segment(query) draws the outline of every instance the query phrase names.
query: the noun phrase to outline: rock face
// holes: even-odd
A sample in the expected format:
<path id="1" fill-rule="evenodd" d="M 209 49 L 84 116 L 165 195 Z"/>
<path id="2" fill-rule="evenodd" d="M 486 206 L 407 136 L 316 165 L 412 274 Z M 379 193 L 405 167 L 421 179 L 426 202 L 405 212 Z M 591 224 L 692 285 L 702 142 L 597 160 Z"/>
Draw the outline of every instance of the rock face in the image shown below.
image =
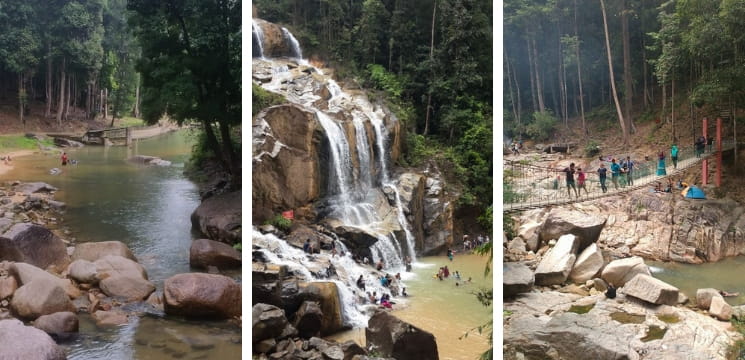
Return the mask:
<path id="1" fill-rule="evenodd" d="M 43 331 L 30 326 L 26 326 L 21 322 L 12 318 L 11 320 L 0 320 L 0 359 L 28 359 L 51 360 L 62 360 L 66 359 L 65 353 L 55 342 L 52 338 Z"/>
<path id="2" fill-rule="evenodd" d="M 211 240 L 207 239 L 198 239 L 193 241 L 190 250 L 190 265 L 193 267 L 206 268 L 209 266 L 215 266 L 221 269 L 239 268 L 241 265 L 241 253 L 229 245 Z"/>
<path id="3" fill-rule="evenodd" d="M 191 216 L 192 227 L 199 230 L 210 239 L 231 244 L 239 242 L 241 238 L 241 191 L 237 191 L 213 196 L 204 200 L 194 211 Z"/>
<path id="4" fill-rule="evenodd" d="M 389 313 L 382 311 L 378 311 L 372 316 L 368 322 L 368 326 L 365 330 L 368 349 L 371 347 L 384 356 L 389 356 L 399 360 L 407 360 L 411 359 L 424 360 L 439 360 L 435 338 L 432 334 L 411 325 L 398 319 Z"/>
<path id="5" fill-rule="evenodd" d="M 196 273 L 176 274 L 164 281 L 164 308 L 166 313 L 191 317 L 205 317 L 228 318 L 241 315 L 241 286 L 232 279 L 222 275 Z"/>
<path id="6" fill-rule="evenodd" d="M 104 241 L 100 242 L 90 242 L 77 244 L 73 253 L 72 261 L 82 259 L 90 262 L 94 262 L 106 256 L 112 255 L 113 256 L 120 256 L 134 261 L 138 261 L 126 244 L 118 241 Z"/>
<path id="7" fill-rule="evenodd" d="M 66 268 L 70 261 L 65 244 L 55 235 L 47 229 L 41 226 L 30 223 L 19 223 L 14 225 L 0 237 L 0 260 L 7 260 L 28 263 L 43 269 L 53 265 L 60 271 Z"/>
<path id="8" fill-rule="evenodd" d="M 40 278 L 30 282 L 22 286 L 15 291 L 11 303 L 11 307 L 14 313 L 20 317 L 26 319 L 35 319 L 43 315 L 52 314 L 57 312 L 72 311 L 76 310 L 66 293 L 57 283 L 48 279 Z"/>
<path id="9" fill-rule="evenodd" d="M 529 267 L 522 263 L 515 263 L 505 262 L 503 265 L 503 291 L 505 297 L 512 296 L 521 293 L 528 292 L 531 290 L 534 283 L 534 276 Z"/>
<path id="10" fill-rule="evenodd" d="M 561 284 L 565 282 L 571 271 L 576 258 L 575 254 L 579 245 L 579 239 L 573 235 L 564 235 L 559 238 L 556 244 L 546 255 L 541 261 L 535 271 L 535 283 L 539 285 L 550 285 Z"/>
<path id="11" fill-rule="evenodd" d="M 264 35 L 262 44 L 263 50 L 263 55 L 266 57 L 275 57 L 292 56 L 292 50 L 288 40 L 284 37 L 282 29 L 279 25 L 260 19 L 254 17 L 252 20 L 260 27 Z"/>
<path id="12" fill-rule="evenodd" d="M 578 284 L 582 284 L 591 279 L 600 271 L 604 264 L 604 260 L 602 254 L 595 243 L 593 243 L 583 250 L 577 259 L 569 276 L 572 281 Z"/>
<path id="13" fill-rule="evenodd" d="M 724 321 L 729 321 L 733 314 L 733 308 L 727 303 L 725 301 L 722 297 L 714 297 L 711 301 L 711 305 L 709 309 L 709 313 L 714 316 L 718 319 Z"/>
<path id="14" fill-rule="evenodd" d="M 424 199 L 423 216 L 424 242 L 422 246 L 422 254 L 427 255 L 432 255 L 440 253 L 448 246 L 453 244 L 454 240 L 454 205 L 455 199 L 444 191 L 443 186 L 443 176 L 435 164 L 431 164 L 427 174 Z"/>
<path id="15" fill-rule="evenodd" d="M 704 288 L 702 289 L 697 289 L 696 296 L 696 302 L 698 307 L 704 310 L 709 310 L 713 298 L 719 297 L 720 298 L 722 297 L 717 289 L 711 288 Z"/>
<path id="16" fill-rule="evenodd" d="M 623 292 L 626 294 L 653 304 L 660 304 L 673 305 L 677 304 L 679 290 L 671 285 L 645 274 L 638 274 L 623 286 Z"/>
<path id="17" fill-rule="evenodd" d="M 321 193 L 321 166 L 319 162 L 320 148 L 325 136 L 315 114 L 295 105 L 288 104 L 271 107 L 260 113 L 254 123 L 254 147 L 252 189 L 253 218 L 255 223 L 260 223 L 284 210 L 302 207 L 318 199 Z"/>
<path id="18" fill-rule="evenodd" d="M 300 298 L 319 302 L 323 315 L 323 320 L 321 326 L 321 334 L 326 335 L 334 333 L 342 329 L 343 325 L 343 320 L 341 304 L 336 283 L 330 282 L 315 282 L 311 283 L 303 283 L 299 284 L 300 290 Z"/>
<path id="19" fill-rule="evenodd" d="M 53 314 L 41 316 L 35 320 L 33 326 L 48 333 L 48 334 L 63 337 L 69 334 L 78 332 L 79 328 L 79 322 L 77 316 L 71 312 L 58 312 Z"/>
<path id="20" fill-rule="evenodd" d="M 579 250 L 582 250 L 591 244 L 597 241 L 606 222 L 605 218 L 600 217 L 590 214 L 574 211 L 568 211 L 564 209 L 557 208 L 552 210 L 543 224 L 540 231 L 540 240 L 544 243 L 551 239 L 556 239 L 565 234 L 572 234 L 576 236 L 579 242 Z"/>
<path id="21" fill-rule="evenodd" d="M 631 257 L 629 258 L 621 259 L 610 262 L 603 270 L 601 277 L 602 279 L 618 288 L 623 286 L 638 274 L 643 274 L 651 276 L 648 268 L 641 257 Z"/>
<path id="22" fill-rule="evenodd" d="M 404 173 L 399 176 L 397 187 L 404 214 L 411 225 L 411 231 L 415 241 L 415 249 L 424 250 L 425 246 L 424 215 L 424 202 L 426 178 L 420 174 L 410 173 Z"/>

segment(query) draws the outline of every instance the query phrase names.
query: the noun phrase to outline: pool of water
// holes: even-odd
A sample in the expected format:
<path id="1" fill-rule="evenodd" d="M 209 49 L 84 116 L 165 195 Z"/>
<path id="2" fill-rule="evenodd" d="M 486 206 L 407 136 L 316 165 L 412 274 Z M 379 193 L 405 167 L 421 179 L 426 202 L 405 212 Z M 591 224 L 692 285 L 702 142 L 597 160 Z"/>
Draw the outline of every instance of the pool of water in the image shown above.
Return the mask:
<path id="1" fill-rule="evenodd" d="M 183 130 L 178 132 L 136 142 L 130 147 L 103 147 L 91 146 L 67 150 L 69 158 L 79 161 L 77 165 L 61 166 L 58 154 L 36 155 L 14 159 L 14 169 L 5 175 L 0 180 L 44 181 L 60 189 L 54 199 L 67 203 L 67 210 L 63 216 L 64 224 L 71 232 L 68 237 L 80 242 L 117 240 L 126 243 L 147 271 L 149 278 L 161 293 L 163 281 L 172 275 L 191 271 L 189 264 L 189 248 L 193 239 L 199 235 L 191 229 L 190 215 L 200 202 L 197 186 L 183 176 L 184 164 L 188 158 L 194 138 Z M 150 317 L 132 318 L 127 325 L 111 328 L 98 328 L 87 315 L 80 315 L 80 337 L 66 344 L 69 359 L 164 359 L 173 358 L 196 359 L 239 359 L 241 355 L 240 328 L 225 322 L 193 322 L 172 318 Z M 133 164 L 126 160 L 135 155 L 157 156 L 172 162 L 170 167 L 155 167 Z M 240 281 L 240 271 L 227 274 Z M 56 175 L 49 174 L 53 167 L 63 171 Z"/>
<path id="2" fill-rule="evenodd" d="M 676 287 L 694 302 L 697 289 L 702 288 L 714 288 L 732 293 L 739 292 L 740 296 L 723 298 L 731 305 L 740 305 L 745 304 L 745 283 L 739 277 L 745 270 L 745 256 L 738 256 L 724 259 L 714 263 L 692 264 L 669 262 L 663 262 L 647 261 L 653 276 Z"/>

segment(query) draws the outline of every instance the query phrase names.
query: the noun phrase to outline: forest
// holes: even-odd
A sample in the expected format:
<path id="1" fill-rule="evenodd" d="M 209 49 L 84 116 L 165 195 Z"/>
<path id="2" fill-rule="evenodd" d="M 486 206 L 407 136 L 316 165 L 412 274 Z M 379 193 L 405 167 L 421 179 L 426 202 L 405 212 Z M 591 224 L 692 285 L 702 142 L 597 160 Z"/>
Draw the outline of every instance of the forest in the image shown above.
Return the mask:
<path id="1" fill-rule="evenodd" d="M 492 2 L 484 0 L 363 0 L 343 1 L 259 0 L 253 2 L 260 18 L 286 26 L 297 37 L 307 57 L 319 59 L 335 69 L 338 77 L 353 79 L 366 88 L 379 90 L 407 128 L 407 154 L 402 165 L 417 166 L 436 154 L 453 165 L 462 185 L 461 206 L 475 206 L 483 214 L 492 203 L 492 130 L 493 126 L 492 103 L 493 90 L 492 75 L 493 54 L 492 43 L 493 35 Z"/>
<path id="2" fill-rule="evenodd" d="M 745 0 L 629 0 L 615 1 L 593 0 L 507 0 L 504 4 L 504 92 L 505 134 L 506 138 L 521 137 L 547 140 L 551 131 L 561 124 L 579 129 L 586 135 L 592 123 L 610 119 L 624 144 L 628 144 L 638 122 L 656 119 L 675 128 L 675 121 L 690 120 L 704 110 L 725 116 L 734 115 L 745 94 L 745 72 L 742 67 L 745 39 L 740 28 L 745 10 Z"/>
<path id="3" fill-rule="evenodd" d="M 155 123 L 164 115 L 180 124 L 194 122 L 202 129 L 202 135 L 195 151 L 197 157 L 213 156 L 231 176 L 233 184 L 240 184 L 240 52 L 241 5 L 239 0 L 220 0 L 210 1 L 188 0 L 161 1 L 153 0 L 0 0 L 0 110 L 15 108 L 18 121 L 23 124 L 30 112 L 47 123 L 53 120 L 61 130 L 69 120 L 111 120 L 109 126 L 113 126 L 115 119 L 127 116 L 141 117 L 148 123 Z"/>

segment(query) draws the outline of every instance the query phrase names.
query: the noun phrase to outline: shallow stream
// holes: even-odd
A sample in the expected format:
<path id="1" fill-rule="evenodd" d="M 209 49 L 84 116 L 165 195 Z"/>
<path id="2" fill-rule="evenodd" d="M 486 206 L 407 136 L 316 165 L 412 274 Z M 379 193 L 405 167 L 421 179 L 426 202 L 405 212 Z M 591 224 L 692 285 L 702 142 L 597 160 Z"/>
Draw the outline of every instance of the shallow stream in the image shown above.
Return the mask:
<path id="1" fill-rule="evenodd" d="M 723 298 L 731 305 L 740 305 L 745 304 L 745 284 L 739 276 L 745 272 L 745 256 L 738 256 L 724 259 L 714 263 L 694 264 L 647 261 L 653 276 L 678 288 L 690 299 L 695 301 L 696 291 L 700 288 L 714 288 L 731 293 L 739 292 L 739 296 Z"/>

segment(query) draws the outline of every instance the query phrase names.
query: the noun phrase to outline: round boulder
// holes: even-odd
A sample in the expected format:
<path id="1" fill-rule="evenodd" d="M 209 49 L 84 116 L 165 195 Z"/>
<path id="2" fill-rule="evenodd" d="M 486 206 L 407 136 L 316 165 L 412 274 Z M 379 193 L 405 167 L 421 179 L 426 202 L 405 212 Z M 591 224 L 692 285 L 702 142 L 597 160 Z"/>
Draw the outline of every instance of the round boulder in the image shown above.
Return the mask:
<path id="1" fill-rule="evenodd" d="M 178 315 L 189 317 L 204 317 L 229 318 L 241 315 L 241 286 L 231 278 L 221 275 L 197 273 L 176 274 L 164 281 L 164 309 L 167 314 Z"/>
<path id="2" fill-rule="evenodd" d="M 146 299 L 151 293 L 155 291 L 155 287 L 151 282 L 140 277 L 136 277 L 125 275 L 114 275 L 101 280 L 99 286 L 106 295 L 113 297 L 120 297 L 124 298 L 128 301 L 138 301 Z"/>
<path id="3" fill-rule="evenodd" d="M 77 244 L 75 250 L 72 255 L 72 261 L 80 259 L 94 262 L 106 256 L 112 255 L 119 256 L 135 261 L 137 260 L 127 245 L 119 241 L 104 241 L 100 242 L 90 242 Z"/>
<path id="4" fill-rule="evenodd" d="M 107 255 L 94 262 L 98 275 L 97 275 L 99 279 L 104 279 L 107 277 L 116 275 L 147 279 L 147 273 L 143 266 L 135 262 L 130 259 L 115 255 Z"/>
<path id="5" fill-rule="evenodd" d="M 68 273 L 70 277 L 79 283 L 94 283 L 98 282 L 97 274 L 97 270 L 95 264 L 89 261 L 81 259 L 79 259 L 72 262 L 68 268 Z"/>
<path id="6" fill-rule="evenodd" d="M 241 268 L 241 253 L 227 244 L 207 239 L 198 239 L 193 242 L 190 249 L 190 263 L 192 267 L 205 268 L 209 266 L 215 266 L 220 269 Z"/>
<path id="7" fill-rule="evenodd" d="M 43 331 L 30 326 L 25 326 L 21 321 L 14 319 L 0 320 L 0 359 L 28 359 L 51 360 L 62 360 L 66 359 L 65 353 L 55 342 L 50 336 Z"/>
<path id="8" fill-rule="evenodd" d="M 0 260 L 5 260 L 28 263 L 43 269 L 53 265 L 60 271 L 66 268 L 70 261 L 67 251 L 67 247 L 62 240 L 49 230 L 44 227 L 30 223 L 19 223 L 14 225 L 0 237 Z"/>
<path id="9" fill-rule="evenodd" d="M 69 334 L 78 332 L 79 328 L 79 321 L 76 315 L 72 312 L 57 312 L 57 313 L 41 316 L 34 321 L 33 326 L 51 335 L 59 337 L 67 337 Z"/>
<path id="10" fill-rule="evenodd" d="M 295 314 L 295 320 L 293 323 L 294 327 L 298 330 L 298 333 L 301 338 L 310 338 L 319 335 L 323 318 L 323 313 L 318 303 L 310 301 L 306 301 L 301 305 L 299 309 Z"/>
<path id="11" fill-rule="evenodd" d="M 76 310 L 66 293 L 56 282 L 44 278 L 40 278 L 33 281 L 18 288 L 14 294 L 11 303 L 11 308 L 15 314 L 24 319 L 35 319 L 43 315 L 56 313 L 57 312 L 72 311 Z"/>
<path id="12" fill-rule="evenodd" d="M 368 348 L 373 345 L 382 356 L 389 356 L 399 360 L 435 360 L 439 359 L 436 341 L 432 334 L 407 323 L 384 311 L 378 311 L 368 320 L 368 326 L 365 330 L 365 334 Z"/>

